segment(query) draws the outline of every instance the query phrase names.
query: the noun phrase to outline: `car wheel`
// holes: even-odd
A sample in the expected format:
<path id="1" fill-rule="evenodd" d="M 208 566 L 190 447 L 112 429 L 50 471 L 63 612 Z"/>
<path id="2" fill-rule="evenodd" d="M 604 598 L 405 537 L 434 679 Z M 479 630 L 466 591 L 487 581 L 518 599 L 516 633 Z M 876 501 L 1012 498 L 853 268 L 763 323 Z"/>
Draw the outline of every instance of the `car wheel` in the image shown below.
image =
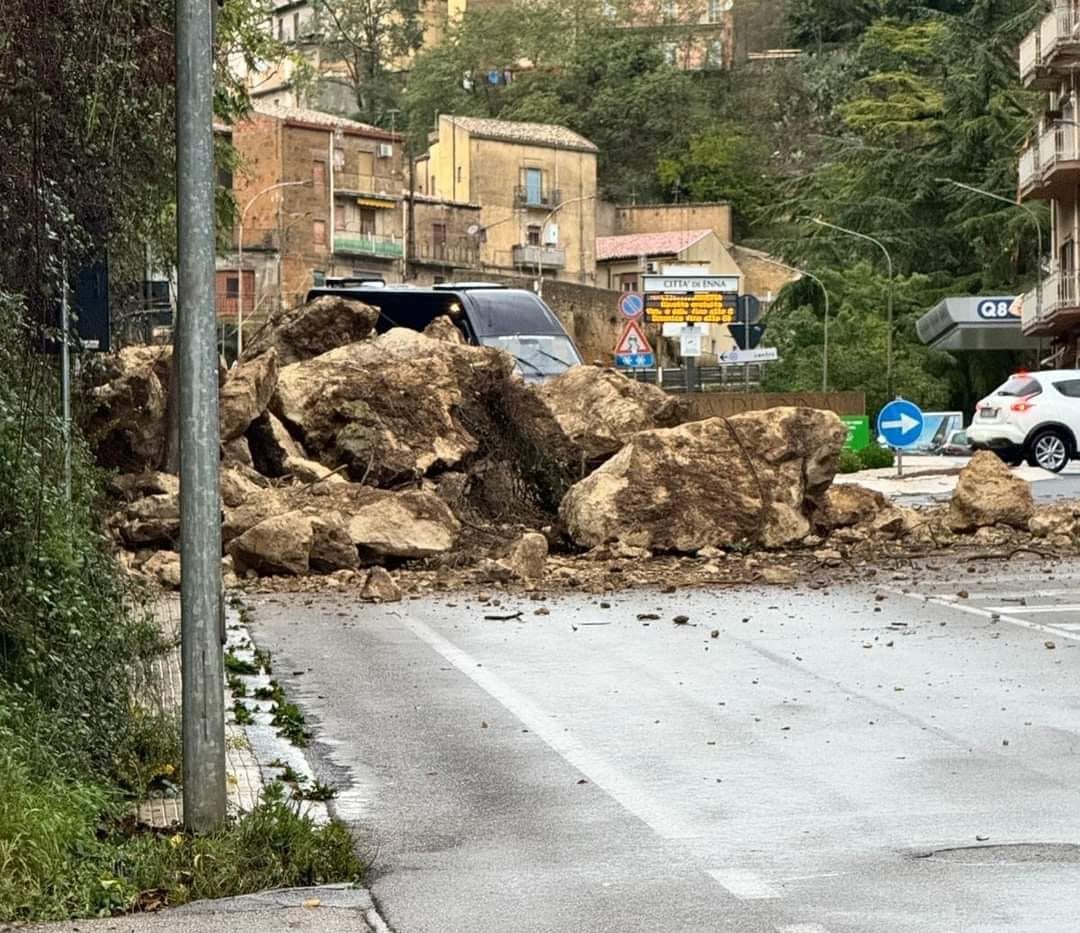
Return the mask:
<path id="1" fill-rule="evenodd" d="M 1030 464 L 1055 473 L 1061 472 L 1068 463 L 1070 456 L 1069 443 L 1061 432 L 1055 429 L 1047 429 L 1036 434 L 1030 442 L 1028 460 Z"/>

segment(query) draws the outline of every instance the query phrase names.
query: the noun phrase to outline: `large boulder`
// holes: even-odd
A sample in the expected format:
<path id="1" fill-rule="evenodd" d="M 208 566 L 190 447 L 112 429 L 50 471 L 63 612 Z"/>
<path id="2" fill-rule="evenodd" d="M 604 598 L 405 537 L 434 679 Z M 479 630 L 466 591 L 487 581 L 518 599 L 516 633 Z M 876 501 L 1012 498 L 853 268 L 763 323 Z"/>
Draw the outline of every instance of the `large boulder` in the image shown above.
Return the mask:
<path id="1" fill-rule="evenodd" d="M 693 552 L 706 547 L 725 547 L 743 542 L 776 548 L 799 540 L 809 533 L 812 521 L 825 506 L 825 496 L 835 474 L 846 432 L 843 423 L 834 413 L 804 408 L 776 408 L 637 433 L 612 459 L 570 489 L 562 503 L 559 514 L 571 537 L 581 546 L 594 547 L 613 541 L 657 551 Z"/>
<path id="2" fill-rule="evenodd" d="M 250 424 L 264 412 L 276 387 L 278 368 L 276 351 L 272 350 L 238 364 L 230 373 L 220 392 L 220 432 L 223 443 L 237 439 L 246 432 Z"/>
<path id="3" fill-rule="evenodd" d="M 419 490 L 392 492 L 368 489 L 350 484 L 350 488 L 339 497 L 340 486 L 329 486 L 331 497 L 347 514 L 348 529 L 352 542 L 362 551 L 375 556 L 404 558 L 424 558 L 444 553 L 454 547 L 461 529 L 460 524 L 447 505 L 433 493 Z"/>
<path id="4" fill-rule="evenodd" d="M 557 446 L 570 444 L 570 458 L 576 461 L 597 462 L 612 456 L 636 433 L 643 430 L 676 426 L 685 420 L 685 406 L 683 401 L 655 386 L 633 380 L 612 369 L 580 364 L 569 369 L 557 377 L 530 387 L 530 391 L 540 400 L 542 417 L 528 419 L 526 429 L 537 441 Z M 559 430 L 561 437 L 546 436 L 552 423 Z"/>
<path id="5" fill-rule="evenodd" d="M 124 501 L 131 502 L 146 496 L 164 494 L 179 495 L 179 479 L 176 475 L 154 471 L 143 471 L 138 473 L 116 474 L 110 477 L 107 484 L 109 493 Z"/>
<path id="6" fill-rule="evenodd" d="M 302 575 L 310 571 L 310 557 L 314 540 L 314 518 L 299 511 L 294 511 L 272 516 L 252 526 L 228 545 L 228 553 L 239 571 L 250 569 L 261 575 L 285 574 Z"/>
<path id="7" fill-rule="evenodd" d="M 272 348 L 276 350 L 279 364 L 283 366 L 318 356 L 331 350 L 367 338 L 374 331 L 379 315 L 378 309 L 365 304 L 338 296 L 323 296 L 296 308 L 283 309 L 273 313 L 265 325 L 248 344 L 243 359 L 251 359 Z"/>
<path id="8" fill-rule="evenodd" d="M 307 459 L 307 455 L 302 446 L 289 432 L 285 425 L 268 410 L 252 421 L 245 436 L 248 443 L 253 465 L 262 475 L 275 478 L 283 476 L 289 472 L 287 465 L 288 459 Z"/>
<path id="9" fill-rule="evenodd" d="M 525 582 L 536 582 L 544 576 L 548 553 L 548 542 L 546 537 L 538 532 L 527 532 L 512 544 L 501 563 L 517 577 Z"/>
<path id="10" fill-rule="evenodd" d="M 1075 505 L 1049 505 L 1036 507 L 1034 513 L 1029 522 L 1029 531 L 1035 538 L 1050 538 L 1058 536 L 1063 536 L 1073 539 L 1080 537 L 1080 509 Z"/>
<path id="11" fill-rule="evenodd" d="M 254 479 L 251 474 L 239 465 L 221 466 L 219 473 L 220 492 L 222 503 L 226 508 L 237 508 L 254 497 L 260 495 L 265 487 Z"/>
<path id="12" fill-rule="evenodd" d="M 884 494 L 853 483 L 839 483 L 833 485 L 827 490 L 824 501 L 824 506 L 817 515 L 816 526 L 823 532 L 870 523 L 881 513 L 889 509 L 889 504 Z"/>
<path id="13" fill-rule="evenodd" d="M 171 356 L 170 347 L 129 347 L 96 359 L 88 374 L 89 386 L 86 395 L 88 402 L 83 422 L 84 431 L 93 446 L 99 464 L 129 472 L 141 469 L 155 470 L 161 463 L 164 455 L 169 360 Z"/>
<path id="14" fill-rule="evenodd" d="M 451 468 L 478 450 L 479 443 L 469 427 L 491 421 L 490 397 L 499 393 L 512 373 L 512 358 L 496 349 L 453 344 L 404 329 L 394 329 L 370 341 L 355 343 L 281 369 L 270 410 L 299 434 L 308 453 L 330 468 L 347 465 L 352 479 L 382 486 L 415 479 L 433 471 Z"/>
<path id="15" fill-rule="evenodd" d="M 149 545 L 167 548 L 175 548 L 179 541 L 180 519 L 179 498 L 177 494 L 164 493 L 146 496 L 129 504 L 125 510 L 120 530 L 124 541 L 130 548 L 141 548 Z"/>
<path id="16" fill-rule="evenodd" d="M 1001 524 L 1027 531 L 1035 510 L 1030 484 L 1015 475 L 997 455 L 988 451 L 978 451 L 961 472 L 949 506 L 948 525 L 956 532 L 971 532 L 979 528 Z"/>

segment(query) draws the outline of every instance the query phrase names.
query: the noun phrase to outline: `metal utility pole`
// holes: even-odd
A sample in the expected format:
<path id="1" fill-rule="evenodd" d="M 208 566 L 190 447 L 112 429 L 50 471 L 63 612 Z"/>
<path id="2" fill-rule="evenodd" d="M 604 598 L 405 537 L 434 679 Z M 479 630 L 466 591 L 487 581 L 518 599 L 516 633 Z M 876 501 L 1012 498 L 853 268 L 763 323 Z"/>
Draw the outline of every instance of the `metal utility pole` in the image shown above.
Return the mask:
<path id="1" fill-rule="evenodd" d="M 1037 247 L 1038 253 L 1036 263 L 1037 280 L 1036 287 L 1036 320 L 1041 319 L 1043 304 L 1043 279 L 1042 266 L 1043 242 L 1042 227 L 1038 216 L 1031 208 L 1012 199 L 948 178 L 936 178 L 937 182 L 954 186 L 963 190 L 1005 203 L 1011 206 L 1025 211 L 1034 223 L 1037 235 Z M 1058 123 L 1068 123 L 1075 126 L 1080 126 L 1072 121 L 1059 120 Z"/>
<path id="2" fill-rule="evenodd" d="M 541 227 L 541 242 L 537 254 L 537 296 L 543 298 L 543 250 L 546 246 L 545 242 L 547 227 L 556 214 L 563 208 L 573 204 L 595 199 L 598 195 L 586 195 L 564 201 L 555 206 L 546 216 Z"/>
<path id="3" fill-rule="evenodd" d="M 176 353 L 178 357 L 181 536 L 181 612 L 184 823 L 189 831 L 210 832 L 222 826 L 226 815 L 223 654 L 220 614 L 222 607 L 219 465 L 218 359 L 216 349 L 215 275 L 215 178 L 213 132 L 213 38 L 212 5 L 208 0 L 176 0 L 178 263 L 179 303 Z"/>
<path id="4" fill-rule="evenodd" d="M 72 492 L 71 449 L 71 393 L 70 370 L 70 348 L 69 295 L 66 258 L 62 263 L 61 304 L 61 358 L 62 430 L 64 446 L 63 471 L 65 498 L 70 505 Z"/>
<path id="5" fill-rule="evenodd" d="M 887 310 L 887 329 L 886 398 L 891 400 L 893 396 L 893 307 L 894 273 L 891 255 L 882 242 L 875 238 L 866 234 L 830 223 L 817 218 L 810 218 L 814 223 L 871 243 L 877 246 L 885 256 L 888 271 Z"/>

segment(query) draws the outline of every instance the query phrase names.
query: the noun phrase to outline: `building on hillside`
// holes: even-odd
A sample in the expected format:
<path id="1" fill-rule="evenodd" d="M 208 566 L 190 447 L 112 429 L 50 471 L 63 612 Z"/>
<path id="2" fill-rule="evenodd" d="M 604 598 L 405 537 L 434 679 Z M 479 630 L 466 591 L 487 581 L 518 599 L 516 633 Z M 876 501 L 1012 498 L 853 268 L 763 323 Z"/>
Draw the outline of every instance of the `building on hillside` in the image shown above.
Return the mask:
<path id="1" fill-rule="evenodd" d="M 218 260 L 217 282 L 219 315 L 236 316 L 241 273 L 244 317 L 257 318 L 277 307 L 302 301 L 308 289 L 330 275 L 365 275 L 398 282 L 403 278 L 406 172 L 400 137 L 364 124 L 298 108 L 283 108 L 263 105 L 231 130 L 239 161 L 232 183 L 239 213 L 233 247 L 243 238 L 243 259 L 236 249 Z"/>
<path id="2" fill-rule="evenodd" d="M 596 247 L 599 286 L 618 291 L 640 291 L 642 275 L 660 273 L 665 266 L 675 264 L 700 266 L 715 274 L 724 275 L 741 275 L 741 271 L 722 242 L 711 229 L 633 234 L 598 237 Z"/>
<path id="3" fill-rule="evenodd" d="M 596 173 L 597 148 L 589 140 L 561 126 L 442 115 L 427 152 L 416 161 L 414 189 L 418 194 L 455 203 L 480 204 L 480 222 L 475 234 L 479 242 L 480 268 L 594 285 L 596 274 L 595 246 L 597 182 Z"/>
<path id="4" fill-rule="evenodd" d="M 1080 100 L 1080 2 L 1057 0 L 1052 10 L 1022 42 L 1018 53 L 1021 78 L 1026 87 L 1046 91 L 1048 104 L 1019 158 L 1018 191 L 1019 200 L 1047 199 L 1051 206 L 1051 268 L 1040 288 L 1022 297 L 1021 326 L 1025 335 L 1050 338 L 1055 365 L 1069 367 L 1080 365 L 1080 195 L 1080 114 L 1076 101 Z"/>

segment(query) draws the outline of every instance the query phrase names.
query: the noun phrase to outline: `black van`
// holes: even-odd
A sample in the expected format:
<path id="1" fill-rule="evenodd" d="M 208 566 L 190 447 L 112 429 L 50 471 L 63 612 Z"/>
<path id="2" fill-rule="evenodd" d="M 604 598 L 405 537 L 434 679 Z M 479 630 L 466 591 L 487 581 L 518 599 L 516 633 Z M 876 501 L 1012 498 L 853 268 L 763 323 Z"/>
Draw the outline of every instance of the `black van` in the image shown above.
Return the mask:
<path id="1" fill-rule="evenodd" d="M 436 318 L 445 315 L 453 321 L 472 345 L 499 347 L 517 359 L 517 367 L 527 381 L 541 381 L 556 376 L 582 361 L 579 351 L 551 309 L 531 291 L 482 282 L 449 283 L 427 286 L 387 284 L 380 279 L 327 278 L 324 285 L 313 288 L 307 294 L 307 301 L 325 295 L 337 295 L 358 300 L 381 310 L 376 330 L 381 333 L 395 327 L 422 330 Z"/>

